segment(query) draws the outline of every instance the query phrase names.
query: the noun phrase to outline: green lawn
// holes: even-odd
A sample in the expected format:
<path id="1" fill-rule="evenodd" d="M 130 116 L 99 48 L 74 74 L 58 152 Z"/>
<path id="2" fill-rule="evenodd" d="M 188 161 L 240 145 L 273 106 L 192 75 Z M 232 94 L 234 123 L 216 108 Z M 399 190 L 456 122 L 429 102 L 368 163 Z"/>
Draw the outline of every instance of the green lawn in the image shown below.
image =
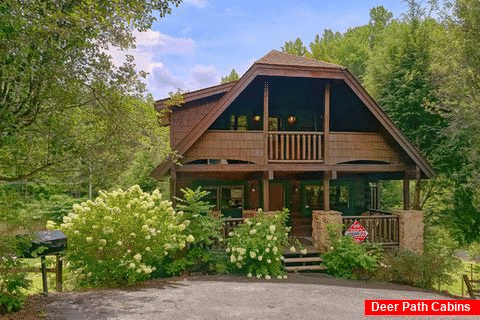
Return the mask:
<path id="1" fill-rule="evenodd" d="M 28 268 L 36 268 L 40 269 L 36 272 L 31 272 L 27 273 L 28 279 L 32 281 L 32 285 L 28 289 L 24 290 L 24 294 L 29 295 L 38 294 L 43 292 L 43 287 L 42 278 L 40 270 L 41 266 L 41 261 L 39 257 L 34 259 L 23 259 L 26 263 Z M 47 274 L 48 292 L 55 292 L 55 283 L 56 279 L 55 277 L 55 273 L 48 272 Z M 47 264 L 47 268 L 54 268 L 56 265 L 56 258 L 52 256 L 47 256 L 46 259 Z M 66 284 L 65 282 L 68 278 L 68 271 L 64 265 L 63 272 L 63 289 L 66 290 Z"/>
<path id="2" fill-rule="evenodd" d="M 462 267 L 454 274 L 452 274 L 454 281 L 451 285 L 441 288 L 442 290 L 446 290 L 450 294 L 462 297 L 462 284 L 463 280 L 462 277 L 465 273 L 471 279 L 471 270 L 473 265 L 473 279 L 480 279 L 480 273 L 475 271 L 475 267 L 480 268 L 480 262 L 462 260 Z M 464 298 L 469 298 L 468 294 L 465 287 L 464 283 L 463 286 Z"/>

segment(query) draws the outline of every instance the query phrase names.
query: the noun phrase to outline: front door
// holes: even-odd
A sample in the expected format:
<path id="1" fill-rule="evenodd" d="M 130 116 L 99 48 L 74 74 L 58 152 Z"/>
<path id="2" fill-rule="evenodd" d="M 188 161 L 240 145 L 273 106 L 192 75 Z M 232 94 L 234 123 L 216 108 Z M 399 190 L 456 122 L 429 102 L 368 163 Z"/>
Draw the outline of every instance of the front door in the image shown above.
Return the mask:
<path id="1" fill-rule="evenodd" d="M 287 206 L 285 206 L 285 189 L 283 184 L 279 183 L 270 182 L 269 187 L 269 211 L 277 211 L 284 210 L 282 209 Z"/>

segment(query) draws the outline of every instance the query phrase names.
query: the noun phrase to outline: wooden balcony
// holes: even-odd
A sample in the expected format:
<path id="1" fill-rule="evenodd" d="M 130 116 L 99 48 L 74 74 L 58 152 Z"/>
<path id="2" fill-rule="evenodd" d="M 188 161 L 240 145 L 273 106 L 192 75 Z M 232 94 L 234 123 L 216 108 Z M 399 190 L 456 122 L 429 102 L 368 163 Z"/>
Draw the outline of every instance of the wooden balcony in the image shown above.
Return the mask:
<path id="1" fill-rule="evenodd" d="M 268 132 L 268 161 L 272 163 L 297 162 L 304 162 L 308 163 L 317 162 L 323 162 L 323 132 Z"/>

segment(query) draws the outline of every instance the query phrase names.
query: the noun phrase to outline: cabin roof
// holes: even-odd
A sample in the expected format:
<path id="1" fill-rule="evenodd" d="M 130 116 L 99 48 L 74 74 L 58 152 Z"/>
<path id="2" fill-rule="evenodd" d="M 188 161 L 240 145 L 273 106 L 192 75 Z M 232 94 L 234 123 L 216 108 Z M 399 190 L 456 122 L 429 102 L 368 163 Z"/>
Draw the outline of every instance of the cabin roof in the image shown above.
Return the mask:
<path id="1" fill-rule="evenodd" d="M 197 118 L 195 124 L 185 136 L 172 147 L 180 155 L 185 153 L 248 85 L 258 75 L 297 77 L 308 77 L 328 79 L 342 79 L 352 89 L 387 131 L 419 168 L 426 177 L 430 178 L 435 175 L 434 170 L 422 155 L 420 151 L 415 147 L 411 143 L 355 78 L 346 68 L 340 65 L 315 60 L 273 50 L 255 62 L 239 80 L 190 92 L 184 94 L 184 101 L 188 102 L 220 94 L 224 94 L 211 108 L 205 116 Z M 168 157 L 151 172 L 151 176 L 158 179 L 162 176 L 174 165 L 173 157 Z M 158 111 L 164 109 L 163 104 L 169 98 L 156 101 L 155 106 Z"/>

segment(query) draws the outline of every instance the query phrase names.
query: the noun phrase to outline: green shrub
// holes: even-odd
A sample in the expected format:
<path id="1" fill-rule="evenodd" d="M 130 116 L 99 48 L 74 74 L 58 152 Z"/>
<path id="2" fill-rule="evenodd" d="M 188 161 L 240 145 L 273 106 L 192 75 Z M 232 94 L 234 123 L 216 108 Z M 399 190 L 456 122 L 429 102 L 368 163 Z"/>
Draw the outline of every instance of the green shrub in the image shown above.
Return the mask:
<path id="1" fill-rule="evenodd" d="M 339 278 L 352 279 L 357 278 L 362 275 L 373 273 L 377 268 L 379 256 L 382 255 L 378 252 L 378 248 L 365 244 L 357 244 L 351 236 L 346 236 L 336 239 L 330 237 L 332 249 L 322 256 L 323 262 L 327 268 L 327 272 Z"/>
<path id="2" fill-rule="evenodd" d="M 377 276 L 387 281 L 406 284 L 426 288 L 439 288 L 443 285 L 452 283 L 453 279 L 451 275 L 461 264 L 460 260 L 454 257 L 453 254 L 458 244 L 443 228 L 436 226 L 427 228 L 425 233 L 424 252 L 425 253 L 421 254 L 402 249 L 398 249 L 385 255 Z"/>
<path id="3" fill-rule="evenodd" d="M 179 214 L 180 222 L 186 225 L 186 229 L 181 232 L 185 235 L 193 235 L 195 240 L 187 245 L 185 248 L 167 257 L 171 263 L 166 263 L 162 269 L 161 276 L 167 276 L 176 275 L 182 272 L 191 272 L 214 273 L 225 271 L 225 265 L 227 260 L 225 254 L 220 254 L 215 248 L 224 241 L 221 233 L 224 223 L 224 219 L 211 216 L 212 205 L 203 200 L 209 193 L 206 191 L 202 191 L 200 187 L 195 190 L 187 189 L 181 189 L 184 195 L 183 198 L 176 198 L 179 203 L 176 208 Z"/>
<path id="4" fill-rule="evenodd" d="M 230 265 L 235 272 L 245 274 L 249 276 L 264 277 L 269 280 L 272 277 L 282 278 L 285 274 L 284 268 L 281 260 L 284 248 L 291 246 L 293 240 L 289 238 L 288 233 L 290 228 L 285 225 L 288 217 L 288 209 L 283 211 L 277 212 L 273 215 L 268 215 L 259 210 L 258 214 L 253 218 L 245 219 L 244 223 L 238 226 L 231 232 L 227 241 L 227 251 L 229 254 Z M 294 246 L 290 250 L 295 251 Z"/>
<path id="5" fill-rule="evenodd" d="M 480 242 L 474 241 L 468 247 L 468 255 L 469 259 L 473 260 L 480 261 Z"/>
<path id="6" fill-rule="evenodd" d="M 17 251 L 19 239 L 9 236 L 2 236 L 0 239 L 0 314 L 3 314 L 16 311 L 21 308 L 25 298 L 22 289 L 27 289 L 31 283 L 27 278 L 27 274 L 22 272 L 13 272 L 13 269 L 19 269 L 25 267 L 24 263 L 17 256 Z"/>
<path id="7" fill-rule="evenodd" d="M 151 194 L 142 192 L 139 186 L 133 186 L 126 191 L 120 190 L 108 193 L 101 191 L 95 201 L 87 201 L 79 205 L 73 205 L 74 212 L 65 217 L 60 229 L 68 236 L 67 259 L 73 275 L 77 277 L 80 286 L 105 286 L 130 284 L 147 279 L 150 275 L 163 261 L 165 256 L 186 246 L 187 242 L 194 242 L 192 234 L 187 236 L 181 233 L 185 229 L 186 225 L 180 222 L 180 215 L 176 213 L 169 201 L 162 201 L 160 193 L 156 190 Z M 55 223 L 50 221 L 46 224 L 49 229 L 55 228 Z"/>

